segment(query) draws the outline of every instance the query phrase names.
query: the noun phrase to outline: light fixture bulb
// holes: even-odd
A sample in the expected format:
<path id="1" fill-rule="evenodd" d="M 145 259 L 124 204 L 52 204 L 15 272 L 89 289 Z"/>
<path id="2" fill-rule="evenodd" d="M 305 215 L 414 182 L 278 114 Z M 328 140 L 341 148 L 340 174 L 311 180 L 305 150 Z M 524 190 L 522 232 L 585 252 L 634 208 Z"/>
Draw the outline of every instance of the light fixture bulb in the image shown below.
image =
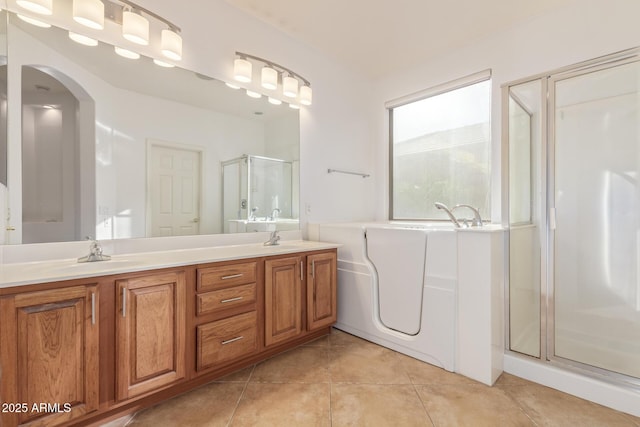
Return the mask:
<path id="1" fill-rule="evenodd" d="M 136 52 L 116 46 L 114 46 L 114 50 L 116 54 L 125 58 L 130 59 L 138 59 L 140 58 L 140 54 Z"/>
<path id="2" fill-rule="evenodd" d="M 301 107 L 295 104 L 289 104 L 289 107 L 292 109 L 299 110 L 300 108 Z"/>
<path id="3" fill-rule="evenodd" d="M 53 11 L 52 9 L 53 5 L 53 0 L 17 0 L 16 2 L 18 6 L 35 13 L 45 15 L 52 15 Z"/>
<path id="4" fill-rule="evenodd" d="M 31 17 L 19 14 L 16 14 L 19 19 L 32 25 L 42 28 L 50 28 L 51 24 L 32 18 Z"/>
<path id="5" fill-rule="evenodd" d="M 168 58 L 175 61 L 180 61 L 182 58 L 182 37 L 175 31 L 170 29 L 166 29 L 161 31 L 161 50 L 163 55 Z"/>
<path id="6" fill-rule="evenodd" d="M 274 105 L 281 105 L 282 103 L 282 101 L 276 98 L 269 97 L 268 100 L 268 102 Z"/>
<path id="7" fill-rule="evenodd" d="M 93 47 L 98 45 L 98 41 L 97 40 L 81 34 L 76 33 L 69 31 L 68 35 L 70 39 L 80 44 Z"/>
<path id="8" fill-rule="evenodd" d="M 291 76 L 287 76 L 283 78 L 283 94 L 288 97 L 292 98 L 296 98 L 298 95 L 298 80 Z"/>
<path id="9" fill-rule="evenodd" d="M 168 68 L 172 68 L 176 66 L 174 65 L 157 59 L 153 59 L 154 64 L 155 64 L 161 67 Z"/>
<path id="10" fill-rule="evenodd" d="M 238 86 L 232 83 L 226 82 L 225 81 L 225 85 L 230 88 L 235 90 L 240 89 L 240 86 Z"/>
<path id="11" fill-rule="evenodd" d="M 104 29 L 104 3 L 100 0 L 73 0 L 73 19 L 77 22 L 87 27 L 98 30 Z"/>
<path id="12" fill-rule="evenodd" d="M 247 89 L 246 92 L 246 94 L 250 97 L 258 99 L 262 97 L 262 94 Z"/>
<path id="13" fill-rule="evenodd" d="M 278 84 L 278 73 L 275 69 L 268 66 L 262 67 L 261 76 L 261 86 L 267 89 L 272 90 L 276 89 Z"/>
<path id="14" fill-rule="evenodd" d="M 234 80 L 246 83 L 251 82 L 252 78 L 252 64 L 248 60 L 241 58 L 236 58 L 234 62 Z"/>
<path id="15" fill-rule="evenodd" d="M 300 98 L 300 102 L 303 106 L 304 105 L 308 106 L 312 104 L 312 90 L 310 86 L 306 85 L 301 87 L 300 88 L 299 92 Z"/>
<path id="16" fill-rule="evenodd" d="M 124 38 L 134 43 L 142 45 L 149 45 L 149 21 L 141 15 L 129 10 L 123 12 L 122 25 L 122 33 Z"/>

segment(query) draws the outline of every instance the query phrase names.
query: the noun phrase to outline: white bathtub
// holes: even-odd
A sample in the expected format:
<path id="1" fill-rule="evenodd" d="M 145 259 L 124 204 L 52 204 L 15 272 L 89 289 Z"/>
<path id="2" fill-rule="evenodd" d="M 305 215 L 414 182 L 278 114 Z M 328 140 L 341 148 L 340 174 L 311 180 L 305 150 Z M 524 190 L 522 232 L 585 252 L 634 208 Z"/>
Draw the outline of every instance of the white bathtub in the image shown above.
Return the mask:
<path id="1" fill-rule="evenodd" d="M 316 225 L 317 240 L 344 244 L 338 251 L 338 319 L 336 327 L 347 332 L 451 371 L 455 371 L 457 263 L 456 233 L 450 224 L 421 225 L 408 223 L 342 223 Z"/>

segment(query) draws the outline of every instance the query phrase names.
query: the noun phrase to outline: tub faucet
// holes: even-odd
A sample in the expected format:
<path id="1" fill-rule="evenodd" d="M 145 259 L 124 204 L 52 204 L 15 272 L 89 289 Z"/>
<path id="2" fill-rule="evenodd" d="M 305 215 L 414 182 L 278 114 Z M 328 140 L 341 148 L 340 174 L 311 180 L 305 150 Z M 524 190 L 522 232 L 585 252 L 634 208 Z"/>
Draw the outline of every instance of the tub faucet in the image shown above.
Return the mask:
<path id="1" fill-rule="evenodd" d="M 78 263 L 93 262 L 103 261 L 107 261 L 111 259 L 111 256 L 103 254 L 103 250 L 99 242 L 91 237 L 87 236 L 86 239 L 91 241 L 90 246 L 90 253 L 83 257 L 78 258 Z"/>
<path id="2" fill-rule="evenodd" d="M 455 217 L 452 212 L 445 204 L 436 201 L 435 206 L 436 208 L 445 211 L 456 228 L 461 228 L 461 225 Z"/>
<path id="3" fill-rule="evenodd" d="M 459 208 L 464 207 L 468 208 L 472 210 L 474 215 L 474 218 L 472 222 L 472 226 L 477 227 L 482 227 L 483 224 L 481 216 L 478 209 L 470 205 L 466 204 L 460 204 L 455 206 L 455 207 L 451 209 L 451 212 Z"/>
<path id="4" fill-rule="evenodd" d="M 280 235 L 279 237 L 278 232 L 277 230 L 272 232 L 268 241 L 264 242 L 264 246 L 274 246 L 279 245 Z"/>

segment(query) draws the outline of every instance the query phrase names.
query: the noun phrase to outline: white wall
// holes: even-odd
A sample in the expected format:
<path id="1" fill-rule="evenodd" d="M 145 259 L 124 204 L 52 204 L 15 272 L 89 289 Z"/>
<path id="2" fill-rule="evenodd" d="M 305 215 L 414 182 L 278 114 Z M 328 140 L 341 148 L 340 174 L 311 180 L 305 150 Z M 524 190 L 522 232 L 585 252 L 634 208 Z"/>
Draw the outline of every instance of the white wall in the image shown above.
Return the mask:
<path id="1" fill-rule="evenodd" d="M 466 47 L 448 53 L 441 57 L 425 62 L 421 65 L 375 82 L 375 117 L 376 131 L 375 184 L 377 192 L 375 213 L 378 219 L 386 219 L 388 210 L 388 190 L 387 186 L 388 164 L 387 116 L 383 106 L 384 102 L 467 75 L 490 68 L 493 76 L 492 129 L 492 220 L 500 222 L 500 187 L 501 119 L 500 86 L 508 82 L 532 75 L 640 45 L 640 35 L 637 19 L 640 14 L 640 2 L 633 0 L 577 0 L 572 3 L 486 38 L 472 42 Z"/>

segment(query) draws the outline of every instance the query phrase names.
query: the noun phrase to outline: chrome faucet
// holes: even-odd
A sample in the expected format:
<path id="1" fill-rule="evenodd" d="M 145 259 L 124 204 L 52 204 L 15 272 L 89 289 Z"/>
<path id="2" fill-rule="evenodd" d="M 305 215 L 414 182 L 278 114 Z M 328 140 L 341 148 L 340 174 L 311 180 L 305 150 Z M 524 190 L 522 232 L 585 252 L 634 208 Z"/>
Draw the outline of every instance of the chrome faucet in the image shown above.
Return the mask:
<path id="1" fill-rule="evenodd" d="M 473 221 L 472 222 L 472 226 L 477 227 L 482 227 L 483 224 L 481 216 L 478 209 L 470 205 L 466 204 L 460 204 L 455 206 L 455 207 L 451 209 L 451 212 L 459 208 L 465 207 L 470 209 L 473 211 L 474 217 Z"/>
<path id="2" fill-rule="evenodd" d="M 255 221 L 256 219 L 256 212 L 260 209 L 257 206 L 251 209 L 251 213 L 249 217 L 250 222 L 251 221 Z"/>
<path id="3" fill-rule="evenodd" d="M 439 202 L 435 202 L 435 207 L 438 209 L 443 210 L 445 211 L 456 228 L 461 228 L 461 225 L 455 217 L 450 209 L 444 204 Z"/>
<path id="4" fill-rule="evenodd" d="M 279 245 L 280 235 L 279 237 L 278 232 L 277 230 L 272 232 L 268 241 L 264 242 L 264 246 L 272 246 Z"/>
<path id="5" fill-rule="evenodd" d="M 282 211 L 278 208 L 274 208 L 269 216 L 265 218 L 265 221 L 271 221 L 278 217 L 278 214 Z"/>
<path id="6" fill-rule="evenodd" d="M 435 204 L 436 208 L 443 210 L 446 212 L 450 219 L 457 228 L 464 228 L 468 227 L 467 220 L 463 220 L 463 224 L 453 215 L 453 211 L 459 208 L 465 207 L 471 209 L 474 214 L 474 218 L 472 222 L 472 227 L 482 227 L 483 224 L 481 216 L 478 209 L 470 205 L 466 204 L 459 204 L 450 209 L 442 203 L 437 202 Z"/>
<path id="7" fill-rule="evenodd" d="M 99 242 L 91 237 L 87 236 L 86 239 L 91 241 L 90 246 L 90 253 L 86 256 L 78 258 L 77 261 L 79 263 L 91 262 L 106 261 L 110 260 L 111 256 L 103 254 L 103 250 Z"/>

